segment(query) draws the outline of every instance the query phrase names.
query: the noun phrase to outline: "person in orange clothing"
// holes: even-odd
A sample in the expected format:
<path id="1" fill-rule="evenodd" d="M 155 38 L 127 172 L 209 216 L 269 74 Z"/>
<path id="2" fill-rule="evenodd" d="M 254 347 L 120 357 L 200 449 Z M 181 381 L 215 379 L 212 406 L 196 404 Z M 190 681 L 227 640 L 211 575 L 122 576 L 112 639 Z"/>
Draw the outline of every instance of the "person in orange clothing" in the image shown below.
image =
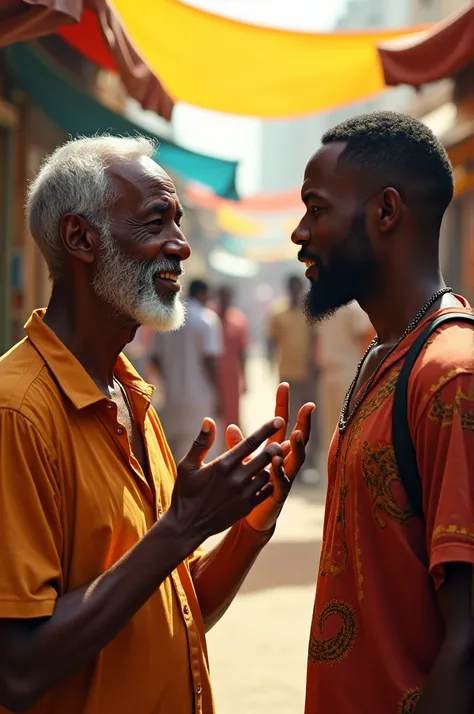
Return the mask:
<path id="1" fill-rule="evenodd" d="M 249 332 L 248 321 L 245 315 L 233 305 L 234 297 L 233 288 L 229 285 L 221 285 L 217 291 L 217 301 L 216 310 L 221 321 L 223 337 L 223 351 L 219 359 L 219 378 L 223 404 L 223 420 L 225 426 L 232 424 L 240 426 L 240 397 L 246 390 L 245 364 L 246 360 L 246 354 L 249 344 Z"/>
<path id="2" fill-rule="evenodd" d="M 307 322 L 301 310 L 301 303 L 304 292 L 304 281 L 300 275 L 290 275 L 286 280 L 287 300 L 273 307 L 269 317 L 267 331 L 267 352 L 270 365 L 277 365 L 279 381 L 289 383 L 290 403 L 290 423 L 296 419 L 301 399 L 305 401 L 312 396 L 314 400 L 319 391 L 319 339 L 318 330 Z M 320 415 L 314 412 L 312 423 L 311 441 L 308 445 L 305 467 L 301 475 L 301 481 L 315 485 L 319 484 L 321 479 L 318 469 L 318 455 L 320 443 Z"/>
<path id="3" fill-rule="evenodd" d="M 328 457 L 328 492 L 316 598 L 309 645 L 305 714 L 471 714 L 474 709 L 474 622 L 473 599 L 474 530 L 474 359 L 472 326 L 460 321 L 443 325 L 428 342 L 411 371 L 407 414 L 422 488 L 422 514 L 410 502 L 398 469 L 392 434 L 392 413 L 395 384 L 409 347 L 435 316 L 459 311 L 473 314 L 466 300 L 447 288 L 441 276 L 438 253 L 441 219 L 453 196 L 453 172 L 444 148 L 426 125 L 414 118 L 388 111 L 355 117 L 326 132 L 321 146 L 306 166 L 301 194 L 307 210 L 292 235 L 311 286 L 305 300 L 305 314 L 316 323 L 355 299 L 369 316 L 377 335 L 358 368 L 343 405 Z"/>
<path id="4" fill-rule="evenodd" d="M 49 266 L 54 288 L 46 311 L 35 311 L 26 325 L 26 337 L 0 360 L 0 519 L 3 534 L 0 561 L 0 710 L 46 714 L 213 714 L 205 633 L 225 612 L 262 547 L 268 542 L 292 482 L 303 461 L 312 404 L 305 405 L 289 441 L 285 439 L 288 396 L 284 386 L 277 393 L 277 416 L 246 439 L 232 431 L 232 449 L 207 466 L 203 462 L 215 436 L 215 422 L 206 418 L 189 452 L 176 469 L 156 412 L 150 404 L 152 388 L 141 379 L 121 352 L 141 324 L 165 331 L 179 328 L 183 315 L 178 277 L 191 250 L 179 226 L 182 210 L 172 181 L 152 159 L 156 147 L 144 138 L 95 137 L 68 142 L 47 158 L 29 189 L 27 208 L 30 229 Z M 231 528 L 216 549 L 204 554 L 200 546 L 208 536 Z M 251 455 L 268 438 L 263 451 Z"/>

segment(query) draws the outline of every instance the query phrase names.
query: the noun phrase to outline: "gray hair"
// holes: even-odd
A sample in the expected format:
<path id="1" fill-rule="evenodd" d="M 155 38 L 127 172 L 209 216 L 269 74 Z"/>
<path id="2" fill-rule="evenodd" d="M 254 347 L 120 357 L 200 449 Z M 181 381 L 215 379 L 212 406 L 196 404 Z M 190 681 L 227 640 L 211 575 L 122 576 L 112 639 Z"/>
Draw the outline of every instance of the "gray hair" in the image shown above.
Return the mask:
<path id="1" fill-rule="evenodd" d="M 44 159 L 37 175 L 30 185 L 27 194 L 26 211 L 29 228 L 48 265 L 52 279 L 59 277 L 64 264 L 65 254 L 59 235 L 59 227 L 62 216 L 69 213 L 83 216 L 102 233 L 109 229 L 109 211 L 120 196 L 109 180 L 107 169 L 115 162 L 130 162 L 143 157 L 152 157 L 158 146 L 149 139 L 141 136 L 133 137 L 118 137 L 107 134 L 70 140 Z"/>

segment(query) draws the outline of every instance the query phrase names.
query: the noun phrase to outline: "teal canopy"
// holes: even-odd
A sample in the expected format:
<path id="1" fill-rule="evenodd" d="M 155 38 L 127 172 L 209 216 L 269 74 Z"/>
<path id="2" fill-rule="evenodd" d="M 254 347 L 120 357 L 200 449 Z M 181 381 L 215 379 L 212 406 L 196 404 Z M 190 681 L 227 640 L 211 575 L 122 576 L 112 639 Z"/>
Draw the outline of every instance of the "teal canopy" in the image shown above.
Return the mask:
<path id="1" fill-rule="evenodd" d="M 181 147 L 152 133 L 106 107 L 88 93 L 44 51 L 27 43 L 20 43 L 3 49 L 2 53 L 19 85 L 41 108 L 47 116 L 71 136 L 88 135 L 104 132 L 121 135 L 147 135 L 160 142 L 160 147 L 155 158 L 162 166 L 183 179 L 198 182 L 210 188 L 221 197 L 236 198 L 235 182 L 237 163 L 204 155 Z"/>

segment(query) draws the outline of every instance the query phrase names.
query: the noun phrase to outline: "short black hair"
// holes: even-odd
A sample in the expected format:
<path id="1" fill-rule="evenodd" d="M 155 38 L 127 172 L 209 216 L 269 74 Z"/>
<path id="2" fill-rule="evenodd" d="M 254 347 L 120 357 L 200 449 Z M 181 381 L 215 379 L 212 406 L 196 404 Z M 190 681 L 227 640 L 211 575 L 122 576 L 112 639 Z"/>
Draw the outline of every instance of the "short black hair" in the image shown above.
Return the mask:
<path id="1" fill-rule="evenodd" d="M 413 116 L 391 111 L 380 111 L 352 117 L 329 130 L 322 137 L 323 145 L 336 142 L 345 142 L 347 146 L 338 158 L 340 162 L 358 168 L 367 169 L 387 185 L 397 189 L 405 200 L 414 195 L 416 201 L 430 208 L 432 215 L 440 220 L 453 197 L 454 189 L 453 170 L 446 150 L 432 131 L 421 121 Z"/>
<path id="2" fill-rule="evenodd" d="M 209 285 L 204 280 L 200 279 L 195 279 L 190 282 L 189 289 L 189 297 L 194 298 L 209 290 Z"/>

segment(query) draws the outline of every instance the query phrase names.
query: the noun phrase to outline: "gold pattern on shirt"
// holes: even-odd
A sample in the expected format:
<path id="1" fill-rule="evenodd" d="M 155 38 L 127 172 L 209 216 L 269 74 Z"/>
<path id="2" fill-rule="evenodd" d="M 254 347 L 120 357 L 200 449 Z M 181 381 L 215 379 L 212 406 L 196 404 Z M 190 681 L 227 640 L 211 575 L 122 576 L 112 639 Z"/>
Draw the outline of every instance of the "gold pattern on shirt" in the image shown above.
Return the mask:
<path id="1" fill-rule="evenodd" d="M 398 709 L 398 714 L 415 714 L 417 705 L 420 699 L 421 695 L 421 688 L 414 688 L 407 691 L 404 695 L 399 704 Z"/>
<path id="2" fill-rule="evenodd" d="M 428 413 L 428 418 L 433 422 L 438 424 L 442 427 L 448 427 L 452 426 L 455 414 L 460 418 L 462 429 L 472 431 L 474 430 L 474 380 L 471 381 L 473 385 L 468 394 L 459 386 L 457 387 L 454 399 L 451 403 L 446 402 L 441 391 L 437 391 L 434 395 L 431 402 Z"/>
<path id="3" fill-rule="evenodd" d="M 374 518 L 381 529 L 386 528 L 386 522 L 378 513 L 383 513 L 387 516 L 401 523 L 407 522 L 413 516 L 413 508 L 409 505 L 399 505 L 393 491 L 393 486 L 401 483 L 394 452 L 393 446 L 388 444 L 379 444 L 372 446 L 367 440 L 362 447 L 363 454 L 362 459 L 363 476 L 374 505 Z"/>
<path id="4" fill-rule="evenodd" d="M 349 653 L 355 642 L 357 631 L 355 612 L 351 605 L 342 601 L 334 600 L 326 604 L 313 624 L 310 637 L 309 652 L 309 664 L 333 664 L 342 661 Z M 322 638 L 325 624 L 330 617 L 338 617 L 342 622 L 340 628 L 334 637 Z M 315 635 L 314 629 L 318 629 Z"/>
<path id="5" fill-rule="evenodd" d="M 456 535 L 460 535 L 464 536 L 468 539 L 474 540 L 474 532 L 469 531 L 467 528 L 454 525 L 442 526 L 444 525 L 438 525 L 435 529 L 432 536 L 432 541 L 433 543 L 437 540 L 445 536 Z"/>
<path id="6" fill-rule="evenodd" d="M 395 368 L 372 394 L 368 396 L 357 412 L 343 439 L 339 458 L 341 459 L 339 486 L 338 490 L 333 495 L 338 501 L 335 528 L 331 538 L 325 538 L 322 549 L 319 575 L 324 577 L 330 574 L 336 576 L 342 573 L 348 565 L 349 551 L 346 539 L 346 528 L 347 522 L 346 505 L 349 489 L 348 468 L 353 462 L 354 453 L 360 446 L 360 437 L 364 421 L 380 408 L 383 403 L 393 395 L 400 370 Z M 356 563 L 359 601 L 363 599 L 363 580 L 361 555 L 358 540 L 358 529 L 356 529 L 354 547 L 356 555 Z M 355 522 L 358 522 L 358 513 L 354 513 Z M 354 500 L 354 510 L 356 505 Z"/>

